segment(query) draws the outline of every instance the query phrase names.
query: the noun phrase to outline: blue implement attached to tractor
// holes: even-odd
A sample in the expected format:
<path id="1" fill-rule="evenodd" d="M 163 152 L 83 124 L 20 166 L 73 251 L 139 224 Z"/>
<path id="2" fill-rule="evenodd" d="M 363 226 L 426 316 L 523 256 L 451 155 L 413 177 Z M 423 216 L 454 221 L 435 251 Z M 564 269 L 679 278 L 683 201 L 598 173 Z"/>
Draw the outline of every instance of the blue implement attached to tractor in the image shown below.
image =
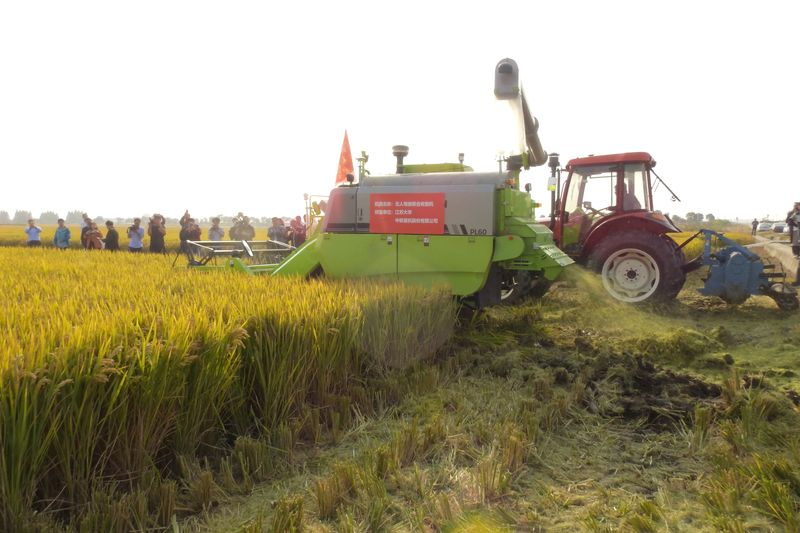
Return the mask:
<path id="1" fill-rule="evenodd" d="M 799 308 L 797 291 L 785 281 L 786 273 L 776 272 L 774 265 L 766 264 L 758 254 L 717 232 L 709 229 L 702 229 L 682 244 L 681 248 L 701 235 L 704 240 L 703 253 L 686 266 L 692 269 L 709 266 L 708 276 L 704 279 L 705 285 L 697 291 L 706 296 L 717 296 L 731 304 L 740 304 L 752 295 L 764 295 L 773 299 L 781 310 L 792 311 Z M 713 250 L 712 245 L 714 239 L 724 247 Z"/>

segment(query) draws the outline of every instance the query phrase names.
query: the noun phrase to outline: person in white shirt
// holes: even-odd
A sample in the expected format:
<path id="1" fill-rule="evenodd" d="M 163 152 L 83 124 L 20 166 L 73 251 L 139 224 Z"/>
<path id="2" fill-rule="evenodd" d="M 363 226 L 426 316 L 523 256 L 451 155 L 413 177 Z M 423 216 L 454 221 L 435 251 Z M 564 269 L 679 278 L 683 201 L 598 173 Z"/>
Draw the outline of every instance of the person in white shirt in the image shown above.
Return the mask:
<path id="1" fill-rule="evenodd" d="M 127 230 L 127 235 L 129 239 L 129 251 L 133 253 L 137 253 L 142 251 L 143 246 L 144 228 L 140 226 L 141 222 L 141 218 L 135 218 L 132 225 Z"/>
<path id="2" fill-rule="evenodd" d="M 29 226 L 24 230 L 27 235 L 27 246 L 32 247 L 36 247 L 41 246 L 41 240 L 40 235 L 42 231 L 40 227 L 35 225 L 35 219 L 29 219 L 28 222 Z"/>
<path id="3" fill-rule="evenodd" d="M 208 241 L 219 241 L 223 240 L 224 236 L 224 229 L 219 226 L 221 220 L 217 217 L 211 218 L 212 225 L 208 231 Z"/>

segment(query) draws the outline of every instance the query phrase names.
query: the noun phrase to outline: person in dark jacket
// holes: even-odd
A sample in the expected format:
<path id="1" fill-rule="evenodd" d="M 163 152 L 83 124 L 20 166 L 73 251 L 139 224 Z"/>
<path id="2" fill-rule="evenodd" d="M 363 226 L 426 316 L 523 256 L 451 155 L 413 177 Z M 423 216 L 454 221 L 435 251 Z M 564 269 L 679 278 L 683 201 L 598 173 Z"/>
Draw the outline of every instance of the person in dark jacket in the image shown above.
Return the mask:
<path id="1" fill-rule="evenodd" d="M 789 231 L 791 238 L 792 253 L 796 258 L 800 257 L 800 202 L 795 202 L 792 210 L 787 215 L 786 222 L 789 227 Z"/>
<path id="2" fill-rule="evenodd" d="M 240 212 L 233 220 L 233 226 L 229 231 L 230 240 L 253 240 L 255 236 L 255 230 L 250 223 L 250 219 Z"/>
<path id="3" fill-rule="evenodd" d="M 302 221 L 300 216 L 296 216 L 290 223 L 290 241 L 294 247 L 299 247 L 305 242 L 306 238 L 306 233 L 307 229 L 305 225 Z"/>
<path id="4" fill-rule="evenodd" d="M 151 253 L 166 253 L 165 240 L 166 229 L 164 217 L 159 214 L 154 214 L 149 223 L 147 232 L 150 237 L 150 247 L 149 249 Z"/>
<path id="5" fill-rule="evenodd" d="M 201 230 L 199 226 L 193 218 L 187 218 L 184 222 L 182 218 L 182 228 L 179 235 L 180 241 L 180 248 L 182 252 L 187 253 L 189 252 L 189 247 L 187 241 L 199 241 L 201 238 Z"/>
<path id="6" fill-rule="evenodd" d="M 108 220 L 105 224 L 107 228 L 107 232 L 104 241 L 105 245 L 105 249 L 114 252 L 119 250 L 119 235 L 112 221 Z"/>
<path id="7" fill-rule="evenodd" d="M 182 229 L 185 229 L 189 223 L 189 221 L 193 221 L 192 217 L 187 209 L 180 219 L 179 223 Z"/>
<path id="8" fill-rule="evenodd" d="M 88 248 L 88 245 L 86 237 L 87 232 L 91 230 L 92 219 L 84 213 L 83 216 L 83 220 L 81 224 L 81 231 L 80 236 L 81 244 L 85 250 Z"/>

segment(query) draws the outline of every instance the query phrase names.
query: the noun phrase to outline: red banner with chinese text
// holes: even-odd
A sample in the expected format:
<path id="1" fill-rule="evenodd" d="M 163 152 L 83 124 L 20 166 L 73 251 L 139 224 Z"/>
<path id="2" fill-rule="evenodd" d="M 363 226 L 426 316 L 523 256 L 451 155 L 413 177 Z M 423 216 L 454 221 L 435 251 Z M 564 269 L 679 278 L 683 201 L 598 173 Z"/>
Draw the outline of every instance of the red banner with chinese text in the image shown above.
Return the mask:
<path id="1" fill-rule="evenodd" d="M 370 233 L 388 233 L 438 235 L 444 234 L 445 193 L 441 192 L 435 193 L 376 193 L 370 194 Z"/>

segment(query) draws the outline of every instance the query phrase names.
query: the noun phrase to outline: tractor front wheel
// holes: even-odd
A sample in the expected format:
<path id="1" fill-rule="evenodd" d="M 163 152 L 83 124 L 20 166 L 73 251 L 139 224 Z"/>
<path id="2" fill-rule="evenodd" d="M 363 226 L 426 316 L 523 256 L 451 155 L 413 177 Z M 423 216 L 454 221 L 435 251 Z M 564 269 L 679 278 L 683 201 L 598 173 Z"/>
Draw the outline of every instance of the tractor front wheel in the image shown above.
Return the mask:
<path id="1" fill-rule="evenodd" d="M 632 303 L 648 301 L 664 301 L 674 299 L 685 283 L 685 275 L 682 269 L 684 259 L 683 254 L 674 242 L 666 236 L 634 230 L 614 234 L 604 239 L 591 253 L 588 266 L 600 274 L 603 285 L 611 296 L 621 301 Z"/>

